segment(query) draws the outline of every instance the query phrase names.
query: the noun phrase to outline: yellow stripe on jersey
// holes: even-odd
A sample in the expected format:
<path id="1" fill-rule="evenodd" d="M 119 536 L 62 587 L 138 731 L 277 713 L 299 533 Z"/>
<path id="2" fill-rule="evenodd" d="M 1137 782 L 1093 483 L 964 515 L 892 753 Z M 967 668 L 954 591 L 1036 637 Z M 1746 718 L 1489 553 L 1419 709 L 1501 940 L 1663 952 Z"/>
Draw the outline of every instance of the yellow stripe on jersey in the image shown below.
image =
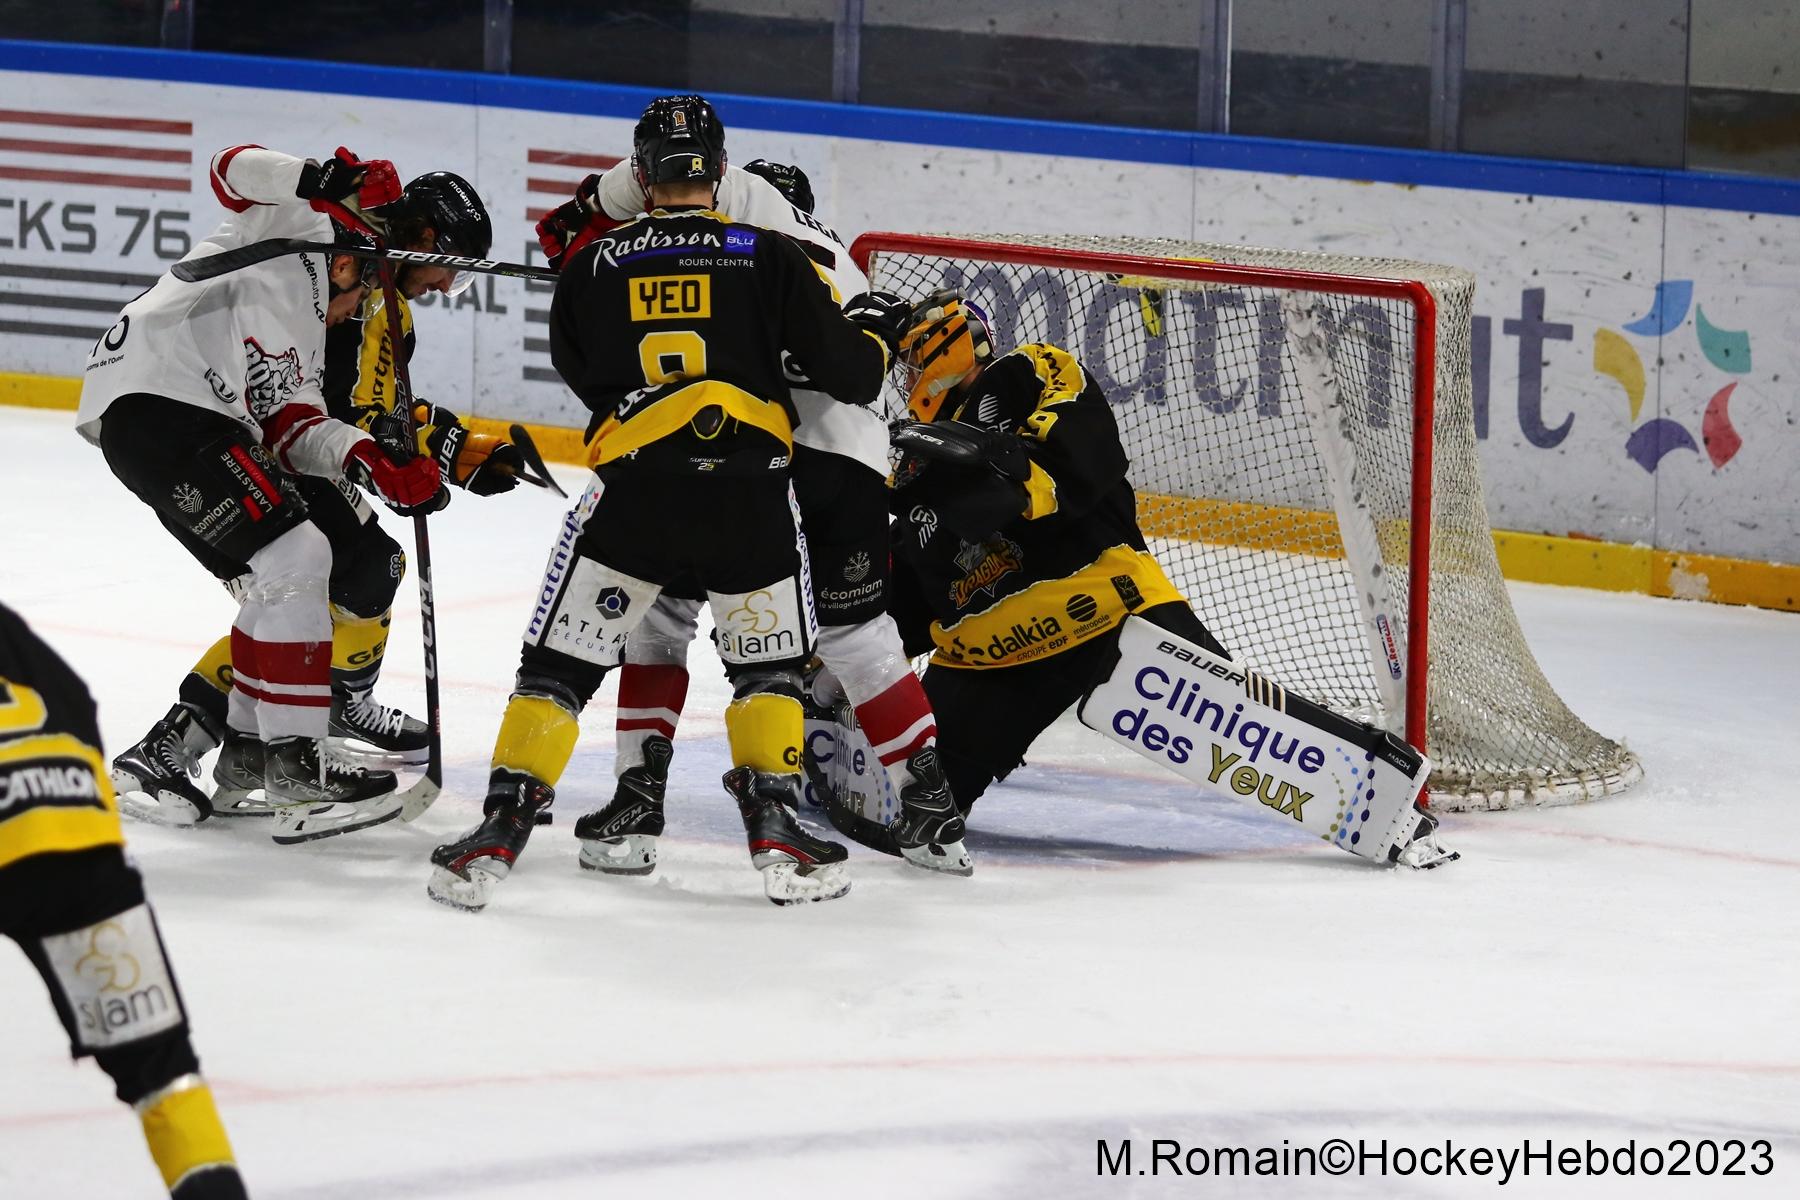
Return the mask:
<path id="1" fill-rule="evenodd" d="M 0 678 L 0 738 L 34 731 L 42 727 L 47 718 L 47 707 L 41 695 L 32 688 Z"/>
<path id="2" fill-rule="evenodd" d="M 729 417 L 768 433 L 792 451 L 792 425 L 784 409 L 776 402 L 765 400 L 731 384 L 715 380 L 703 380 L 663 396 L 645 408 L 631 412 L 623 422 L 614 416 L 602 424 L 596 436 L 595 465 L 601 465 L 647 446 L 686 427 L 704 408 L 717 407 Z"/>
<path id="3" fill-rule="evenodd" d="M 1085 374 L 1077 360 L 1064 349 L 1050 344 L 1032 343 L 1017 347 L 1014 352 L 1027 355 L 1041 384 L 1041 392 L 1035 408 L 1042 409 L 1049 405 L 1077 398 L 1086 388 Z"/>
<path id="4" fill-rule="evenodd" d="M 987 669 L 1036 661 L 1075 647 L 1116 627 L 1128 613 L 1184 599 L 1150 553 L 1119 544 L 1106 550 L 1091 564 L 1063 578 L 1040 581 L 946 627 L 935 620 L 930 631 L 937 648 L 931 662 L 947 667 Z"/>
<path id="5" fill-rule="evenodd" d="M 1029 519 L 1038 519 L 1052 514 L 1057 511 L 1058 504 L 1055 481 L 1040 465 L 1034 462 L 1024 483 L 1027 495 L 1027 504 L 1024 515 Z"/>
<path id="6" fill-rule="evenodd" d="M 27 788 L 29 794 L 0 793 L 0 868 L 35 854 L 81 850 L 104 845 L 122 845 L 124 838 L 108 773 L 99 752 L 71 734 L 58 733 L 26 737 L 0 744 L 0 779 L 10 788 Z M 44 778 L 27 780 L 28 764 L 35 760 L 77 760 L 88 768 L 82 779 Z M 33 805 L 31 792 L 43 791 L 46 799 L 68 800 L 71 796 L 50 794 L 72 790 L 79 804 Z"/>

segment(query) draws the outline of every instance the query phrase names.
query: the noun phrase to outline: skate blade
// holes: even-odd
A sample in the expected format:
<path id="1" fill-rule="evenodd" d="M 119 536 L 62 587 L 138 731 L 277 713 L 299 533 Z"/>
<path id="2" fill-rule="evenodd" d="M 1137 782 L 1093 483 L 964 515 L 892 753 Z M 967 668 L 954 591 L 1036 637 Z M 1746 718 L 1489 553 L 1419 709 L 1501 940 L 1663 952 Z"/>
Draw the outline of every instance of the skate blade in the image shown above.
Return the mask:
<path id="1" fill-rule="evenodd" d="M 1434 832 L 1416 838 L 1397 854 L 1395 864 L 1419 870 L 1429 870 L 1461 859 L 1460 852 L 1444 848 L 1436 840 Z"/>
<path id="2" fill-rule="evenodd" d="M 628 876 L 644 876 L 653 873 L 657 862 L 656 839 L 653 835 L 633 834 L 611 839 L 580 839 L 579 865 L 587 870 L 608 874 Z"/>
<path id="3" fill-rule="evenodd" d="M 760 867 L 767 898 L 777 906 L 788 906 L 836 899 L 850 891 L 851 881 L 842 864 L 824 864 L 807 866 L 788 860 Z"/>
<path id="4" fill-rule="evenodd" d="M 358 739 L 333 735 L 327 738 L 327 747 L 329 751 L 367 766 L 424 765 L 429 759 L 429 746 L 400 750 L 384 749 Z"/>
<path id="5" fill-rule="evenodd" d="M 477 865 L 470 865 L 467 879 L 441 866 L 435 867 L 427 885 L 427 894 L 433 901 L 451 908 L 472 913 L 482 911 L 492 899 L 494 889 L 503 876 L 483 869 Z"/>
<path id="6" fill-rule="evenodd" d="M 280 806 L 272 804 L 258 790 L 245 790 L 220 786 L 215 792 L 211 800 L 214 817 L 243 818 L 273 817 L 280 810 Z"/>
<path id="7" fill-rule="evenodd" d="M 125 815 L 142 822 L 169 828 L 190 828 L 205 820 L 209 814 L 196 806 L 190 800 L 175 793 L 163 790 L 151 791 L 142 787 L 136 779 L 115 774 L 113 778 L 119 809 Z"/>
<path id="8" fill-rule="evenodd" d="M 333 803 L 314 806 L 300 805 L 286 807 L 276 813 L 276 827 L 270 838 L 277 844 L 289 845 L 318 840 L 373 827 L 395 819 L 401 815 L 402 803 L 397 794 L 373 802 Z"/>
<path id="9" fill-rule="evenodd" d="M 973 861 L 962 840 L 951 843 L 931 843 L 917 847 L 901 849 L 901 856 L 910 864 L 928 871 L 960 877 L 968 877 L 973 875 Z"/>

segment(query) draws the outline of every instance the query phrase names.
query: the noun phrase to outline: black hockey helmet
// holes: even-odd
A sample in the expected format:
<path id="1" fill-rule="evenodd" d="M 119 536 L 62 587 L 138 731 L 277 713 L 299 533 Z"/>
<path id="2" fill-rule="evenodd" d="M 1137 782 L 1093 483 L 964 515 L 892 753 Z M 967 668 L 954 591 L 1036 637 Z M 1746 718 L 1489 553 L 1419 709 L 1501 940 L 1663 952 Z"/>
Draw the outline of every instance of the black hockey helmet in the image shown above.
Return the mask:
<path id="1" fill-rule="evenodd" d="M 419 176 L 407 184 L 400 199 L 386 216 L 393 240 L 401 240 L 407 231 L 416 233 L 429 226 L 435 231 L 436 252 L 485 259 L 492 245 L 492 227 L 490 218 L 475 189 L 462 177 L 452 172 L 436 171 Z"/>
<path id="2" fill-rule="evenodd" d="M 381 259 L 373 254 L 377 247 L 376 238 L 366 230 L 353 227 L 334 218 L 332 222 L 334 245 L 340 249 L 370 252 L 357 258 L 359 270 L 358 282 L 350 288 L 340 288 L 331 277 L 330 267 L 339 255 L 335 253 L 327 257 L 327 279 L 329 295 L 334 298 L 344 292 L 363 287 L 374 288 L 377 284 Z"/>
<path id="3" fill-rule="evenodd" d="M 778 163 L 763 159 L 757 159 L 745 165 L 744 170 L 762 177 L 776 187 L 789 202 L 809 215 L 814 213 L 815 199 L 808 177 L 798 166 Z"/>
<path id="4" fill-rule="evenodd" d="M 695 181 L 719 182 L 726 168 L 725 130 L 710 103 L 698 94 L 657 97 L 645 110 L 634 130 L 633 159 L 635 175 L 646 191 L 655 184 Z"/>

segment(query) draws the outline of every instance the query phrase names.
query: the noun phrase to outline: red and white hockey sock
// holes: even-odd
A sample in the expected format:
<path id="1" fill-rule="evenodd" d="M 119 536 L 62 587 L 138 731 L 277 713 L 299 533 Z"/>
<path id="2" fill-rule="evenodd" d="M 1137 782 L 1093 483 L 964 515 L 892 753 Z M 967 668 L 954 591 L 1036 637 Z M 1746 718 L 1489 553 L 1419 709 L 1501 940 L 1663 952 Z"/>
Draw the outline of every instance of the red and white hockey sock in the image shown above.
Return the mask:
<path id="1" fill-rule="evenodd" d="M 619 671 L 618 714 L 616 739 L 615 776 L 644 763 L 643 743 L 654 734 L 673 740 L 688 691 L 689 675 L 684 664 L 644 664 L 625 662 Z"/>
<path id="2" fill-rule="evenodd" d="M 325 738 L 330 708 L 331 625 L 326 599 L 326 580 L 331 564 L 329 541 L 311 524 L 292 528 L 251 557 L 252 579 L 244 591 L 232 632 L 233 702 L 246 698 L 254 705 L 256 730 L 264 743 L 283 737 Z"/>
<path id="3" fill-rule="evenodd" d="M 892 684 L 868 701 L 854 705 L 858 722 L 878 758 L 888 770 L 896 790 L 908 785 L 914 780 L 905 763 L 917 751 L 935 742 L 936 727 L 935 718 L 920 680 L 910 671 L 905 671 Z"/>

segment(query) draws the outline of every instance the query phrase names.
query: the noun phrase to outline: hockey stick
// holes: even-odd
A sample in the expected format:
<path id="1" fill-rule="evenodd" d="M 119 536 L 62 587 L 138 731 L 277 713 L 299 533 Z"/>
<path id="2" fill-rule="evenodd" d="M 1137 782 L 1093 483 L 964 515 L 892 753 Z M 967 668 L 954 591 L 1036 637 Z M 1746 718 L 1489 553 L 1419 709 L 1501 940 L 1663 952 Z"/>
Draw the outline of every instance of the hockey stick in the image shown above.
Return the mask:
<path id="1" fill-rule="evenodd" d="M 443 757 L 433 582 L 427 517 L 419 512 L 413 516 L 416 560 L 414 567 L 419 584 L 428 732 L 428 756 L 425 776 L 401 793 L 400 818 L 409 823 L 425 813 L 440 795 L 443 777 Z M 404 405 L 410 427 L 416 432 L 410 374 L 401 331 L 401 319 L 394 270 L 384 260 L 378 271 L 383 301 L 388 317 L 387 330 L 395 372 L 395 405 Z"/>
<path id="2" fill-rule="evenodd" d="M 420 251 L 383 248 L 368 249 L 289 238 L 278 238 L 261 241 L 201 258 L 179 262 L 170 267 L 170 275 L 183 282 L 202 282 L 286 255 L 316 253 L 380 259 L 388 263 L 409 263 L 502 275 L 537 281 L 554 282 L 560 277 L 556 272 L 527 265 Z"/>
<path id="3" fill-rule="evenodd" d="M 526 482 L 553 490 L 560 496 L 566 499 L 568 494 L 555 480 L 529 433 L 523 425 L 514 422 L 509 428 L 509 435 L 513 443 L 520 451 L 531 473 L 520 473 L 518 477 Z"/>

